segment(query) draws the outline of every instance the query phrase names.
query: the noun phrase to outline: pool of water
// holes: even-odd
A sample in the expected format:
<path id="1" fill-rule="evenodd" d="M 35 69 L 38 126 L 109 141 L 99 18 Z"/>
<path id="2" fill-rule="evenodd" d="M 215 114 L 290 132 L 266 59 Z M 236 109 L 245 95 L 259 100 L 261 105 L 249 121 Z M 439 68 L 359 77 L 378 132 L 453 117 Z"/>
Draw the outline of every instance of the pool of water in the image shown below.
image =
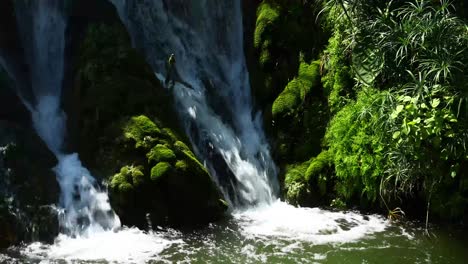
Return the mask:
<path id="1" fill-rule="evenodd" d="M 220 223 L 212 224 L 201 230 L 183 231 L 164 229 L 156 232 L 146 233 L 134 228 L 126 228 L 116 232 L 107 232 L 95 234 L 90 237 L 72 238 L 60 235 L 52 246 L 38 243 L 12 248 L 0 254 L 0 263 L 182 263 L 468 263 L 468 232 L 461 230 L 432 227 L 429 237 L 419 223 L 393 223 L 378 215 L 363 215 L 356 212 L 334 212 L 317 208 L 295 208 L 279 201 L 272 205 L 241 212 L 234 212 L 230 218 Z"/>

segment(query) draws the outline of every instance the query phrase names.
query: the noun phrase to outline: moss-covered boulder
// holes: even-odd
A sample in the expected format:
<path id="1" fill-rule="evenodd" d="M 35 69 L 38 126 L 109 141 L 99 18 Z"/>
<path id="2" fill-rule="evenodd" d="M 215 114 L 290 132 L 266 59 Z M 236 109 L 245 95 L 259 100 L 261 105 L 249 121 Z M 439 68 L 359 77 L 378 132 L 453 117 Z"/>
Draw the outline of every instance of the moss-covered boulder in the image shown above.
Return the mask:
<path id="1" fill-rule="evenodd" d="M 284 171 L 285 175 L 284 185 L 285 191 L 285 197 L 288 202 L 295 205 L 307 206 L 330 205 L 333 198 L 332 194 L 333 188 L 332 182 L 334 173 L 332 155 L 326 149 L 317 156 L 305 162 L 286 166 Z"/>
<path id="2" fill-rule="evenodd" d="M 209 173 L 196 158 L 188 146 L 177 138 L 169 129 L 161 127 L 144 115 L 130 118 L 122 128 L 121 144 L 116 146 L 120 151 L 113 154 L 118 156 L 119 160 L 125 161 L 129 164 L 124 166 L 110 178 L 110 184 L 113 203 L 118 213 L 122 216 L 125 223 L 145 226 L 147 213 L 154 224 L 195 225 L 214 220 L 221 216 L 226 208 L 218 189 L 211 179 Z"/>
<path id="3" fill-rule="evenodd" d="M 310 64 L 302 61 L 299 67 L 298 76 L 288 83 L 288 84 L 283 91 L 275 100 L 272 107 L 272 111 L 273 117 L 283 116 L 290 116 L 299 111 L 303 108 L 306 101 L 313 89 L 320 89 L 320 61 L 315 61 Z"/>
<path id="4" fill-rule="evenodd" d="M 79 133 L 79 141 L 77 145 L 82 159 L 95 175 L 109 181 L 111 203 L 124 224 L 146 228 L 149 219 L 153 225 L 198 225 L 221 218 L 226 210 L 221 193 L 212 180 L 208 172 L 185 143 L 187 139 L 184 135 L 177 119 L 171 94 L 161 84 L 138 51 L 133 48 L 125 29 L 118 21 L 112 24 L 102 23 L 90 24 L 79 51 L 79 58 L 76 63 L 74 88 L 76 120 Z"/>

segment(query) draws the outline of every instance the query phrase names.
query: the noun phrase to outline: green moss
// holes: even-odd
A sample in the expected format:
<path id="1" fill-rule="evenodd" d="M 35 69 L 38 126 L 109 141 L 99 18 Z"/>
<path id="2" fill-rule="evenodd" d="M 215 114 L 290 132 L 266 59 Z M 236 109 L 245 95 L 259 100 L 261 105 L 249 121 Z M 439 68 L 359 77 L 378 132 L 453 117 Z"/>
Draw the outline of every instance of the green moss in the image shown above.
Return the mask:
<path id="1" fill-rule="evenodd" d="M 122 173 L 123 167 L 120 172 L 114 175 L 111 180 L 111 188 L 118 188 L 118 187 L 122 182 L 126 182 L 127 181 L 126 176 L 125 178 L 126 173 Z"/>
<path id="2" fill-rule="evenodd" d="M 272 25 L 277 21 L 279 17 L 279 13 L 277 9 L 271 4 L 265 1 L 258 6 L 257 12 L 257 18 L 255 31 L 254 36 L 254 46 L 258 48 L 261 47 L 262 39 L 266 37 L 267 33 L 268 27 Z"/>
<path id="3" fill-rule="evenodd" d="M 312 177 L 318 177 L 321 172 L 326 168 L 330 167 L 332 165 L 333 157 L 327 150 L 321 152 L 318 156 L 311 161 L 310 164 L 305 173 L 305 178 L 308 182 Z"/>
<path id="4" fill-rule="evenodd" d="M 200 162 L 195 156 L 188 146 L 184 143 L 180 141 L 176 141 L 178 142 L 175 142 L 174 147 L 188 159 L 189 163 L 187 163 L 192 168 L 190 169 L 195 169 L 201 172 L 209 174 L 207 170 Z"/>
<path id="5" fill-rule="evenodd" d="M 143 185 L 145 182 L 145 176 L 143 172 L 142 173 L 143 166 L 138 166 L 140 167 L 132 167 L 131 174 L 133 185 L 137 187 Z"/>
<path id="6" fill-rule="evenodd" d="M 122 192 L 131 190 L 133 188 L 131 184 L 128 181 L 127 177 L 127 173 L 123 172 L 122 173 L 123 167 L 121 171 L 121 172 L 113 176 L 111 182 L 111 188 L 118 191 L 122 191 Z"/>
<path id="7" fill-rule="evenodd" d="M 163 145 L 159 144 L 154 147 L 151 150 L 147 155 L 148 161 L 151 162 L 169 161 L 173 161 L 176 157 L 175 153 L 165 145 Z"/>
<path id="8" fill-rule="evenodd" d="M 299 85 L 296 79 L 295 79 L 290 82 L 286 88 L 279 96 L 274 102 L 272 108 L 272 113 L 274 117 L 283 114 L 288 115 L 286 114 L 291 114 L 295 112 L 296 108 L 302 101 L 300 97 L 299 98 L 299 93 L 297 93 Z"/>
<path id="9" fill-rule="evenodd" d="M 290 165 L 286 166 L 285 181 L 285 185 L 286 187 L 290 185 L 295 182 L 305 182 L 305 174 L 308 167 L 309 167 L 310 161 L 307 161 L 303 163 Z"/>
<path id="10" fill-rule="evenodd" d="M 135 147 L 147 146 L 147 141 L 156 135 L 160 133 L 160 129 L 156 125 L 155 123 L 151 121 L 148 117 L 142 115 L 140 116 L 132 117 L 126 125 L 124 129 L 125 133 L 125 137 L 129 139 L 133 139 L 136 143 Z"/>
<path id="11" fill-rule="evenodd" d="M 173 167 L 167 162 L 160 162 L 154 166 L 151 170 L 151 180 L 153 181 L 157 181 L 167 174 L 171 169 Z"/>
<path id="12" fill-rule="evenodd" d="M 257 17 L 255 30 L 254 35 L 254 47 L 258 49 L 260 54 L 259 59 L 260 64 L 264 66 L 270 63 L 272 59 L 271 50 L 273 42 L 273 32 L 276 28 L 279 22 L 280 13 L 277 7 L 267 1 L 263 1 L 259 6 L 257 10 Z"/>
<path id="13" fill-rule="evenodd" d="M 168 138 L 172 141 L 177 141 L 178 139 L 177 135 L 170 129 L 168 128 L 164 128 L 162 129 L 165 135 L 167 135 Z"/>
<path id="14" fill-rule="evenodd" d="M 124 182 L 122 183 L 118 186 L 118 190 L 121 192 L 126 193 L 124 192 L 129 192 L 134 190 L 133 186 L 129 183 L 128 182 Z"/>
<path id="15" fill-rule="evenodd" d="M 177 171 L 185 172 L 187 171 L 189 166 L 188 165 L 186 161 L 182 160 L 178 160 L 175 165 Z"/>
<path id="16" fill-rule="evenodd" d="M 119 191 L 127 191 L 131 190 L 135 187 L 141 186 L 145 181 L 145 176 L 143 172 L 142 173 L 143 166 L 125 166 L 121 168 L 120 172 L 116 174 L 112 177 L 110 185 L 112 189 Z"/>
<path id="17" fill-rule="evenodd" d="M 302 61 L 299 67 L 298 77 L 290 81 L 284 90 L 273 103 L 272 110 L 273 117 L 281 115 L 284 116 L 290 115 L 298 111 L 303 104 L 306 98 L 311 92 L 314 87 L 318 87 L 320 84 L 320 61 L 315 61 L 310 64 L 308 64 Z"/>
<path id="18" fill-rule="evenodd" d="M 176 141 L 174 144 L 174 147 L 178 150 L 182 152 L 188 151 L 192 151 L 190 149 L 184 142 L 180 141 Z"/>

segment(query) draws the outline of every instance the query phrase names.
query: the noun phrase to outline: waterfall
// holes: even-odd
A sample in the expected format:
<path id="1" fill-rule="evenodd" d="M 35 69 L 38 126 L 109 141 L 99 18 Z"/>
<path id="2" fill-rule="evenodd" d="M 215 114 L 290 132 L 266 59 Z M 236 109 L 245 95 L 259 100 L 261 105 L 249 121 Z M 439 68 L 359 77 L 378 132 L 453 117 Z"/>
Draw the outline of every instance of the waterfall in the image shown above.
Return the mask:
<path id="1" fill-rule="evenodd" d="M 243 33 L 241 0 L 216 1 L 196 0 L 189 1 L 183 0 L 158 1 L 150 0 L 111 0 L 117 9 L 132 38 L 134 46 L 143 52 L 158 78 L 164 83 L 167 72 L 167 60 L 171 53 L 175 55 L 175 74 L 172 74 L 176 84 L 172 88 L 179 113 L 196 154 L 204 160 L 206 165 L 229 201 L 237 207 L 246 207 L 254 205 L 269 204 L 276 199 L 278 188 L 275 165 L 270 155 L 269 148 L 262 129 L 261 116 L 253 112 L 251 93 L 243 48 Z"/>
<path id="2" fill-rule="evenodd" d="M 64 11 L 64 0 L 45 0 L 37 1 L 17 0 L 14 5 L 23 48 L 30 70 L 30 77 L 33 94 L 36 104 L 24 100 L 25 105 L 31 111 L 34 127 L 41 138 L 58 159 L 58 165 L 54 168 L 61 190 L 60 204 L 63 209 L 60 220 L 61 226 L 66 233 L 75 236 L 84 235 L 101 230 L 113 229 L 120 226 L 120 221 L 111 209 L 106 193 L 99 190 L 98 185 L 87 169 L 82 166 L 77 154 L 67 154 L 63 152 L 66 126 L 66 116 L 61 107 L 61 95 L 65 61 L 64 57 L 66 18 Z"/>

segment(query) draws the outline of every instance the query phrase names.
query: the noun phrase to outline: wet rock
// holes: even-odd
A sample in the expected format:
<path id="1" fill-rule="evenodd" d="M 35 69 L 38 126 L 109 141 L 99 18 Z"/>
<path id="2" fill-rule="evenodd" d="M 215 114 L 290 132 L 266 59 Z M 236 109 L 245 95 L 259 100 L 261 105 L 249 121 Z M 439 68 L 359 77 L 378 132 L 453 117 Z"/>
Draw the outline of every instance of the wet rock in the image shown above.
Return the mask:
<path id="1" fill-rule="evenodd" d="M 145 60 L 132 46 L 125 28 L 118 21 L 111 25 L 103 22 L 89 25 L 86 35 L 80 49 L 80 55 L 76 69 L 74 87 L 74 110 L 77 124 L 79 153 L 83 161 L 96 177 L 109 180 L 111 203 L 124 224 L 147 228 L 149 219 L 153 226 L 160 225 L 183 226 L 204 224 L 222 217 L 226 207 L 219 190 L 211 179 L 209 173 L 186 144 L 187 140 L 179 124 L 172 97 L 168 90 L 164 89 Z"/>

